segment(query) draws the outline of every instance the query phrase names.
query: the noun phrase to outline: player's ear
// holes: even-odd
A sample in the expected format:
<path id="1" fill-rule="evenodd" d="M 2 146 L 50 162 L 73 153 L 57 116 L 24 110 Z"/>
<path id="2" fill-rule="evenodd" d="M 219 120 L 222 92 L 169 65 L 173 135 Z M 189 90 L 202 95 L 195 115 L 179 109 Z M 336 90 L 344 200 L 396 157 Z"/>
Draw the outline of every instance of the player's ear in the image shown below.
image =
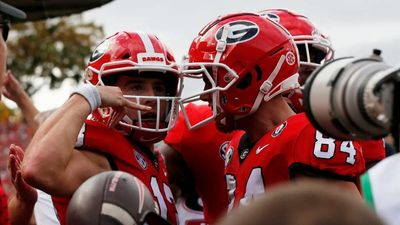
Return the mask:
<path id="1" fill-rule="evenodd" d="M 151 211 L 147 213 L 143 216 L 143 217 L 140 222 L 141 225 L 172 225 L 169 222 L 156 213 Z"/>

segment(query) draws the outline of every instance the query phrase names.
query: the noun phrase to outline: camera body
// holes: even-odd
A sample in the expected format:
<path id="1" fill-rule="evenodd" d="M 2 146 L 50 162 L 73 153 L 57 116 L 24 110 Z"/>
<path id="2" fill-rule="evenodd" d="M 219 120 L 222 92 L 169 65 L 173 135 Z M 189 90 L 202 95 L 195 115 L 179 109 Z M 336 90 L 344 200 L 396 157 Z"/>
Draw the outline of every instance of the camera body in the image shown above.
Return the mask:
<path id="1" fill-rule="evenodd" d="M 390 133 L 398 113 L 398 108 L 395 104 L 400 104 L 395 93 L 395 88 L 400 82 L 400 67 L 391 67 L 380 60 L 376 58 L 362 58 L 358 59 L 351 57 L 337 59 L 329 62 L 314 71 L 306 83 L 303 90 L 305 111 L 312 124 L 323 133 L 334 138 L 345 140 L 354 139 L 376 139 L 381 138 Z"/>

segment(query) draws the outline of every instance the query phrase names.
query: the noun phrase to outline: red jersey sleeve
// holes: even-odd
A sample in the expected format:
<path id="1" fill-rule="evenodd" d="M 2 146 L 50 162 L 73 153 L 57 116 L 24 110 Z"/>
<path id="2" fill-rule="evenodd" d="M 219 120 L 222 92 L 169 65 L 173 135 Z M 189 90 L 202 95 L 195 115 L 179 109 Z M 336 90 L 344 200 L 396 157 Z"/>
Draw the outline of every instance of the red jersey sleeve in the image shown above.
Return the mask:
<path id="1" fill-rule="evenodd" d="M 181 152 L 182 146 L 183 137 L 187 130 L 188 129 L 185 123 L 183 114 L 180 111 L 178 119 L 175 125 L 172 129 L 168 131 L 167 135 L 164 140 L 165 143 L 169 145 L 173 148 L 179 152 Z"/>
<path id="2" fill-rule="evenodd" d="M 365 170 L 365 162 L 361 151 L 361 147 L 359 143 L 355 141 L 342 141 L 331 138 L 324 135 L 318 131 L 309 123 L 298 134 L 298 136 L 292 150 L 292 156 L 290 160 L 290 168 L 294 169 L 299 166 L 304 166 L 316 171 L 321 172 L 320 176 L 331 176 L 335 177 L 339 176 L 342 178 L 348 178 L 352 180 L 356 177 L 362 174 Z"/>
<path id="3" fill-rule="evenodd" d="M 365 161 L 367 164 L 371 162 L 376 162 L 380 161 L 386 157 L 385 146 L 384 148 L 384 143 L 383 139 L 379 139 L 381 140 L 365 140 L 359 141 L 361 144 L 364 157 Z"/>
<path id="4" fill-rule="evenodd" d="M 178 119 L 174 127 L 168 131 L 167 137 L 163 141 L 182 154 L 183 149 L 188 146 L 190 147 L 193 146 L 192 143 L 198 143 L 199 139 L 203 139 L 207 140 L 209 136 L 217 132 L 214 124 L 207 124 L 202 127 L 196 129 L 190 130 L 187 126 L 182 112 L 180 112 Z M 193 125 L 204 119 L 210 117 L 212 113 L 210 109 L 207 105 L 198 105 L 191 103 L 187 105 L 186 104 L 185 109 L 190 120 Z"/>
<path id="5" fill-rule="evenodd" d="M 167 136 L 164 141 L 177 151 L 183 157 L 195 183 L 195 187 L 197 192 L 203 201 L 204 211 L 205 217 L 207 222 L 212 223 L 216 221 L 220 216 L 224 214 L 227 206 L 226 185 L 224 177 L 224 159 L 226 147 L 231 139 L 234 133 L 225 134 L 218 131 L 214 121 L 195 129 L 189 130 L 185 122 L 184 116 L 181 112 L 177 123 L 173 129 L 169 131 Z M 212 115 L 210 107 L 206 105 L 189 104 L 185 106 L 186 112 L 192 124 L 196 124 Z"/>

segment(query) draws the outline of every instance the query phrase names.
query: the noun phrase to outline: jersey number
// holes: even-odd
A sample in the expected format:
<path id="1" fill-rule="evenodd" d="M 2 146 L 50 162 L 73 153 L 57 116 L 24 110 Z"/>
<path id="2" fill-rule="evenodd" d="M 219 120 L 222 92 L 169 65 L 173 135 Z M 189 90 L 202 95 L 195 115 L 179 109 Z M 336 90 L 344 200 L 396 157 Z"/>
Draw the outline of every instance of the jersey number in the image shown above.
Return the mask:
<path id="1" fill-rule="evenodd" d="M 167 216 L 167 206 L 164 198 L 160 190 L 156 177 L 151 177 L 151 181 L 150 184 L 154 195 L 157 199 L 157 201 L 159 205 L 160 210 L 160 214 L 163 218 L 168 219 Z M 163 187 L 166 199 L 170 204 L 174 204 L 174 200 L 171 189 L 170 190 L 169 186 L 164 183 L 163 182 Z"/>
<path id="2" fill-rule="evenodd" d="M 249 177 L 247 181 L 246 188 L 244 196 L 240 199 L 240 205 L 243 206 L 247 205 L 253 198 L 255 196 L 261 194 L 265 192 L 264 182 L 263 180 L 261 168 L 257 167 L 259 168 L 253 168 Z M 227 174 L 226 176 L 227 186 L 229 198 L 229 204 L 228 211 L 232 211 L 230 210 L 234 207 L 235 197 L 235 193 L 237 185 L 236 179 L 235 176 L 231 175 L 232 174 Z"/>
<path id="3" fill-rule="evenodd" d="M 318 158 L 326 159 L 330 159 L 334 156 L 336 147 L 335 140 L 335 139 L 327 137 L 325 137 L 318 131 L 316 131 L 316 141 L 314 147 L 314 155 Z M 346 163 L 348 163 L 352 165 L 354 165 L 355 161 L 356 151 L 355 149 L 352 141 L 342 141 L 340 147 L 340 152 L 348 153 L 347 154 Z"/>

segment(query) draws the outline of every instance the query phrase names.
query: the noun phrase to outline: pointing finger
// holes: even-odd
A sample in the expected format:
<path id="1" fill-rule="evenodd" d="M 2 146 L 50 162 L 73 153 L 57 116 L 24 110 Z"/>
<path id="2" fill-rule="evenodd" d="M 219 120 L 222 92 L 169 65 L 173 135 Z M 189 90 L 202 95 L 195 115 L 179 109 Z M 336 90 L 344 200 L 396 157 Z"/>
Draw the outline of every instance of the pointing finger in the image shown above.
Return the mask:
<path id="1" fill-rule="evenodd" d="M 129 100 L 125 99 L 125 103 L 126 107 L 137 110 L 144 111 L 148 111 L 152 109 L 150 106 L 147 106 L 136 103 Z"/>

